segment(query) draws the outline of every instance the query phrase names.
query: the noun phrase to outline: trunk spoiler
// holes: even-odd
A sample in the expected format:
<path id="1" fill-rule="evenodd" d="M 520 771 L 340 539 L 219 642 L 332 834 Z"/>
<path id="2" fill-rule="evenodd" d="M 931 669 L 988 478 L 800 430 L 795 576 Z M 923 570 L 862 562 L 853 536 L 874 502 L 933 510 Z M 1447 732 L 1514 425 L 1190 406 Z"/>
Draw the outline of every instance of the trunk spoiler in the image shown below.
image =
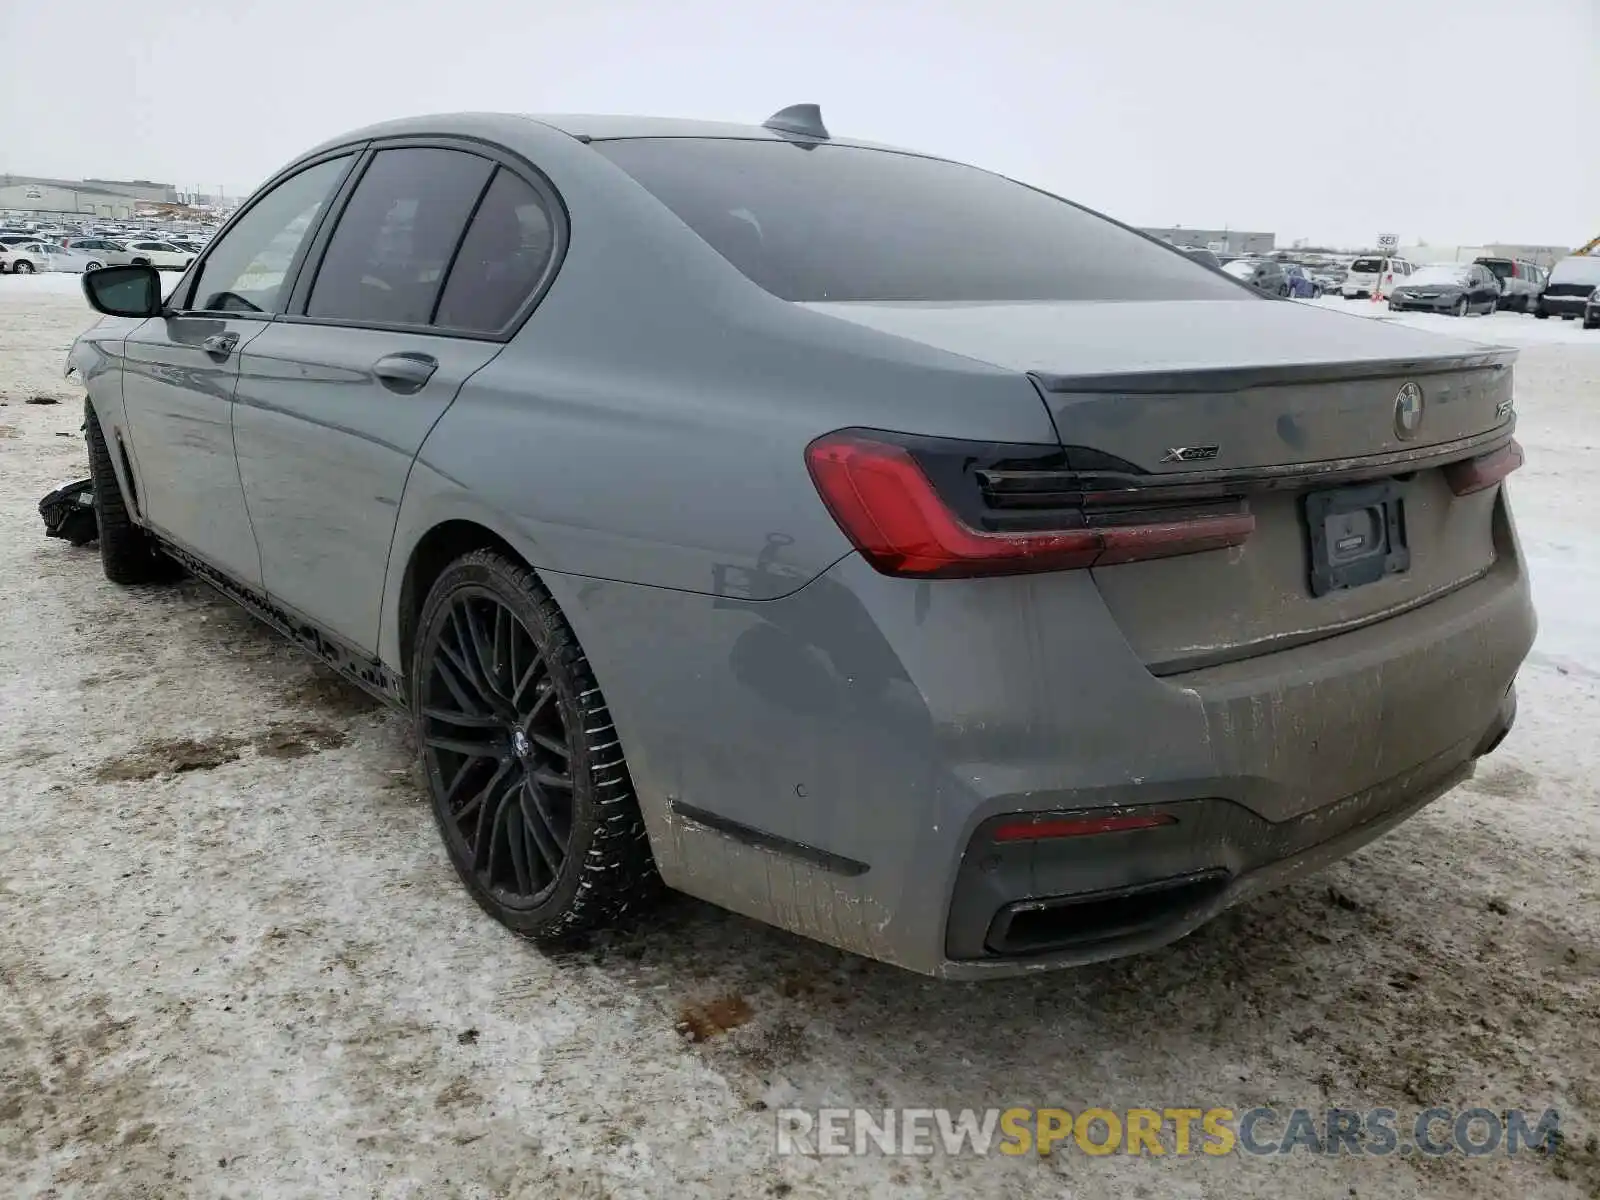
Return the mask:
<path id="1" fill-rule="evenodd" d="M 1513 364 L 1519 352 L 1511 347 L 1493 347 L 1457 355 L 1350 362 L 1273 364 L 1079 375 L 1032 372 L 1031 377 L 1044 393 L 1077 393 L 1172 394 L 1231 392 L 1255 388 L 1352 381 L 1397 376 L 1413 377 L 1471 370 L 1504 370 Z"/>

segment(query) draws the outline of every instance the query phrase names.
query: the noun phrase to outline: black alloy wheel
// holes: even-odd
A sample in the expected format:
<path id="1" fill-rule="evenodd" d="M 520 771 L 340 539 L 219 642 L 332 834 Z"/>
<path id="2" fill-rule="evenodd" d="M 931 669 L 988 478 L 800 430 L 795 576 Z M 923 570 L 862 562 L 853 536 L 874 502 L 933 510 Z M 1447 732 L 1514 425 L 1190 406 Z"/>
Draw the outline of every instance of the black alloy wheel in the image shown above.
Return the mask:
<path id="1" fill-rule="evenodd" d="M 608 923 L 646 899 L 658 880 L 614 726 L 586 661 L 558 608 L 529 569 L 489 551 L 474 551 L 444 570 L 424 605 L 413 660 L 413 717 L 437 823 L 453 866 L 480 906 L 516 932 L 535 938 L 559 938 Z"/>
<path id="2" fill-rule="evenodd" d="M 525 626 L 493 592 L 463 588 L 452 596 L 436 638 L 421 710 L 423 749 L 430 771 L 445 784 L 441 798 L 467 861 L 481 888 L 512 909 L 531 907 L 555 883 L 568 857 L 574 788 L 570 737 L 547 665 Z"/>

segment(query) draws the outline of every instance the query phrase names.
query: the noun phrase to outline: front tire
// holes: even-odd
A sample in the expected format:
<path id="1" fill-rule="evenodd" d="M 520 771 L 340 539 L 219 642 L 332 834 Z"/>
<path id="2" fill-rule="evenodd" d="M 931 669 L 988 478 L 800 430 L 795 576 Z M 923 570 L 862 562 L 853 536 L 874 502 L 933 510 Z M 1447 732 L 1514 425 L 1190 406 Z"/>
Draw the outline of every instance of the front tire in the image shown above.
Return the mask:
<path id="1" fill-rule="evenodd" d="M 117 481 L 109 448 L 91 403 L 86 415 L 86 437 L 100 555 L 104 574 L 113 583 L 128 585 L 155 582 L 172 578 L 178 573 L 175 565 L 158 551 L 149 535 L 133 521 Z"/>
<path id="2" fill-rule="evenodd" d="M 33 264 L 29 261 L 24 259 L 20 259 L 15 262 L 12 269 L 14 274 L 30 274 L 34 272 Z"/>
<path id="3" fill-rule="evenodd" d="M 1467 297 L 1461 296 L 1451 309 L 1451 316 L 1459 318 L 1463 318 L 1467 316 L 1469 311 L 1469 303 Z"/>
<path id="4" fill-rule="evenodd" d="M 418 621 L 411 666 L 412 716 L 435 818 L 452 865 L 477 904 L 511 930 L 534 940 L 553 941 L 605 926 L 649 903 L 660 883 L 617 733 L 587 659 L 559 608 L 530 569 L 488 549 L 466 554 L 444 570 L 429 592 Z"/>

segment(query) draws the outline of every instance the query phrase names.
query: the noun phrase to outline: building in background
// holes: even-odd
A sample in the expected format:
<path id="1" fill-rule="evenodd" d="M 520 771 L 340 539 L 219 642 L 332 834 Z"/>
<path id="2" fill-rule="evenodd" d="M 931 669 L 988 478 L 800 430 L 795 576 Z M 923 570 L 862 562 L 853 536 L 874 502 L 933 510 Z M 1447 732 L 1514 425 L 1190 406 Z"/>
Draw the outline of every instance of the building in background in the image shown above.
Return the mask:
<path id="1" fill-rule="evenodd" d="M 74 213 L 117 219 L 132 217 L 140 203 L 175 203 L 179 197 L 173 185 L 147 181 L 86 180 L 76 181 L 0 173 L 0 211 L 59 214 Z"/>
<path id="2" fill-rule="evenodd" d="M 1143 228 L 1141 232 L 1175 246 L 1187 248 L 1207 248 L 1219 253 L 1243 254 L 1250 253 L 1267 253 L 1275 249 L 1276 237 L 1275 233 L 1234 230 L 1215 230 L 1175 227 L 1171 228 Z"/>

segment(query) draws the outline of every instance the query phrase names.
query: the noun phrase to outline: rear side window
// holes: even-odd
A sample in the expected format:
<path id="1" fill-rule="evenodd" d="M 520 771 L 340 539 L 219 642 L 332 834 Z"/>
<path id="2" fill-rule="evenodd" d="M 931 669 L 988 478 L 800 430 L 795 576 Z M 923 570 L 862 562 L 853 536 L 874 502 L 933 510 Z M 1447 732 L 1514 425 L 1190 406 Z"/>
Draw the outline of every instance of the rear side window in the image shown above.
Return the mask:
<path id="1" fill-rule="evenodd" d="M 253 204 L 213 246 L 201 266 L 190 306 L 196 310 L 278 313 L 287 302 L 286 278 L 300 247 L 349 166 L 349 155 L 312 165 L 276 185 Z"/>
<path id="2" fill-rule="evenodd" d="M 503 167 L 498 170 L 476 211 L 455 259 L 433 323 L 444 327 L 494 333 L 510 322 L 544 276 L 554 250 L 554 225 L 544 200 L 529 184 Z"/>
<path id="3" fill-rule="evenodd" d="M 428 324 L 453 252 L 494 166 L 486 159 L 466 152 L 432 148 L 399 148 L 379 152 L 362 175 L 328 245 L 309 298 L 307 315 L 376 324 Z"/>
<path id="4" fill-rule="evenodd" d="M 801 145 L 782 141 L 674 138 L 595 142 L 593 147 L 629 174 L 749 279 L 773 294 L 790 301 L 900 301 L 1241 299 L 1240 288 L 1181 254 L 1069 203 L 976 168 L 904 154 L 833 145 Z"/>

